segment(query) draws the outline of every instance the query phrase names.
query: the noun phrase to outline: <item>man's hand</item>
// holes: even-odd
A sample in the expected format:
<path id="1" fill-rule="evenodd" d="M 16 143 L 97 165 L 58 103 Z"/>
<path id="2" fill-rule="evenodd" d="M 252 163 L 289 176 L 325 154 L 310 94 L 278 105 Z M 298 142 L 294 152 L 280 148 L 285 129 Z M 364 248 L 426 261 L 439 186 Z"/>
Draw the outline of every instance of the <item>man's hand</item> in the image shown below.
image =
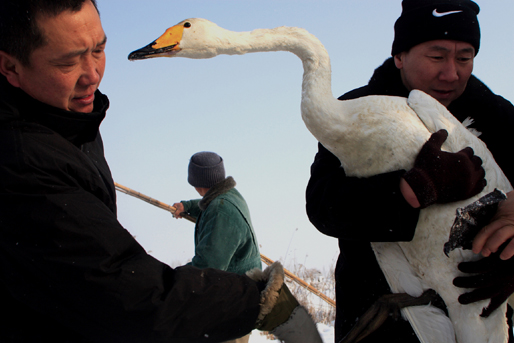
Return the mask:
<path id="1" fill-rule="evenodd" d="M 477 254 L 481 253 L 485 258 L 497 252 L 501 245 L 510 240 L 510 241 L 501 252 L 499 256 L 500 259 L 505 260 L 512 258 L 514 255 L 514 241 L 510 239 L 514 238 L 514 191 L 507 193 L 507 199 L 499 204 L 497 212 L 489 224 L 482 229 L 476 236 L 473 242 L 473 252 Z"/>
<path id="2" fill-rule="evenodd" d="M 448 132 L 445 130 L 440 130 L 431 136 L 429 140 L 424 144 L 415 161 L 414 167 L 405 174 L 403 178 L 408 184 L 414 193 L 420 205 L 419 207 L 424 208 L 435 203 L 447 203 L 460 200 L 464 200 L 481 192 L 486 185 L 485 172 L 482 166 L 482 160 L 477 156 L 475 156 L 473 150 L 469 147 L 455 153 L 447 152 L 441 150 L 442 145 L 448 137 Z M 404 189 L 401 194 L 405 194 Z"/>
<path id="3" fill-rule="evenodd" d="M 184 206 L 181 202 L 177 202 L 172 205 L 176 210 L 173 214 L 172 212 L 173 217 L 177 219 L 183 218 L 182 213 L 185 211 Z"/>
<path id="4" fill-rule="evenodd" d="M 495 253 L 490 256 L 477 261 L 460 263 L 458 267 L 461 272 L 474 274 L 470 276 L 466 276 L 458 277 L 453 280 L 453 284 L 458 287 L 465 288 L 475 288 L 470 292 L 462 294 L 457 300 L 462 304 L 469 304 L 480 300 L 491 299 L 489 304 L 481 313 L 481 317 L 487 317 L 507 300 L 514 291 L 514 259 L 504 260 L 500 259 L 499 253 Z"/>
<path id="5" fill-rule="evenodd" d="M 481 316 L 487 317 L 507 300 L 514 291 L 514 251 L 514 244 L 512 240 L 514 236 L 514 191 L 507 193 L 507 199 L 498 204 L 498 209 L 488 225 L 483 228 L 475 237 L 473 241 L 473 253 L 481 253 L 485 257 L 477 261 L 460 263 L 458 267 L 461 271 L 472 275 L 454 278 L 453 284 L 458 287 L 475 289 L 470 292 L 462 294 L 458 299 L 461 304 L 468 304 L 482 300 L 490 299 L 489 305 L 483 309 Z"/>
<path id="6" fill-rule="evenodd" d="M 304 307 L 299 304 L 297 300 L 290 292 L 284 281 L 284 270 L 282 266 L 279 262 L 275 262 L 263 271 L 259 269 L 254 269 L 247 272 L 246 275 L 256 282 L 261 291 L 261 298 L 260 302 L 261 310 L 256 323 L 256 329 L 263 331 L 268 331 L 275 335 L 281 341 L 285 343 L 323 343 L 321 337 L 313 320 Z"/>

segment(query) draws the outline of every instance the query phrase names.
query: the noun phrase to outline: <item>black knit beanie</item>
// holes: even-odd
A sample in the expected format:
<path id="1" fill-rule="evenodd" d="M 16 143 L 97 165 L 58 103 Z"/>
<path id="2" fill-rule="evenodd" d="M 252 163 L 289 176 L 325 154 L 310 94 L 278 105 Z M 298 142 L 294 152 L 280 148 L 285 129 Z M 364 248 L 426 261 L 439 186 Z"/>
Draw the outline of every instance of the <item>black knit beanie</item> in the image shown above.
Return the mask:
<path id="1" fill-rule="evenodd" d="M 479 6 L 474 2 L 470 0 L 402 0 L 402 14 L 397 20 L 394 27 L 395 31 L 395 36 L 392 48 L 392 56 L 402 52 L 407 51 L 414 46 L 427 41 L 443 39 L 454 40 L 470 43 L 475 49 L 475 56 L 478 52 L 480 43 L 480 30 L 477 16 L 480 10 Z"/>
<path id="2" fill-rule="evenodd" d="M 213 152 L 198 152 L 191 157 L 188 169 L 188 182 L 194 187 L 210 188 L 221 181 L 225 180 L 225 172 L 223 160 L 220 156 Z"/>

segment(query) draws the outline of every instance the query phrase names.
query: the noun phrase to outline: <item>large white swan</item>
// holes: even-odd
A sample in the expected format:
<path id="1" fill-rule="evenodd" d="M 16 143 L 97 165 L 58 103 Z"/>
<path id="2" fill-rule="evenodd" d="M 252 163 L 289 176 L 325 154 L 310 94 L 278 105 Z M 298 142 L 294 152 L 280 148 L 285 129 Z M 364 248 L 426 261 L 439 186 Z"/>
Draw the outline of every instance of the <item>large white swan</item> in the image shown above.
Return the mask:
<path id="1" fill-rule="evenodd" d="M 421 306 L 409 307 L 402 310 L 422 342 L 506 342 L 508 338 L 505 317 L 505 304 L 486 319 L 479 316 L 487 300 L 464 306 L 456 301 L 462 290 L 452 286 L 452 279 L 460 273 L 457 268 L 458 262 L 479 258 L 469 251 L 457 250 L 451 253 L 449 259 L 443 254 L 443 247 L 448 238 L 457 208 L 463 207 L 496 187 L 506 192 L 513 189 L 485 145 L 452 116 L 438 101 L 419 91 L 412 91 L 409 98 L 382 96 L 370 96 L 348 101 L 339 101 L 333 97 L 331 89 L 331 69 L 328 53 L 318 39 L 303 29 L 291 27 L 281 27 L 273 29 L 260 29 L 249 32 L 234 32 L 226 30 L 205 19 L 194 18 L 185 20 L 170 28 L 160 37 L 149 45 L 130 54 L 129 60 L 161 57 L 211 58 L 221 54 L 242 54 L 251 52 L 282 51 L 292 52 L 302 60 L 304 71 L 301 102 L 301 115 L 308 129 L 325 147 L 337 156 L 348 175 L 364 177 L 395 170 L 411 168 L 418 152 L 433 132 L 445 128 L 450 134 L 443 148 L 450 151 L 458 151 L 470 145 L 482 159 L 488 184 L 482 193 L 468 201 L 442 205 L 433 205 L 421 211 L 414 239 L 407 243 L 372 243 L 379 263 L 393 291 L 418 296 L 426 289 L 435 289 L 446 303 L 450 319 L 440 310 L 432 306 Z"/>

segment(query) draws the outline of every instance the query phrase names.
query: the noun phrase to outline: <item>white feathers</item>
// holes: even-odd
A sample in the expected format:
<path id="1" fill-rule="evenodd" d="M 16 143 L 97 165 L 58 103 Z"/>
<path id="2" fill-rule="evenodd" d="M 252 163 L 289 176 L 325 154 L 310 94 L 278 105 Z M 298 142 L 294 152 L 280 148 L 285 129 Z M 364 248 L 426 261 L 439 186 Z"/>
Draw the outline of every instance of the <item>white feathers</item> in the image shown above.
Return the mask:
<path id="1" fill-rule="evenodd" d="M 479 137 L 481 134 L 482 133 L 474 128 L 471 128 L 470 125 L 472 125 L 474 123 L 474 119 L 467 117 L 462 123 L 462 125 L 466 127 L 471 132 L 476 136 Z"/>

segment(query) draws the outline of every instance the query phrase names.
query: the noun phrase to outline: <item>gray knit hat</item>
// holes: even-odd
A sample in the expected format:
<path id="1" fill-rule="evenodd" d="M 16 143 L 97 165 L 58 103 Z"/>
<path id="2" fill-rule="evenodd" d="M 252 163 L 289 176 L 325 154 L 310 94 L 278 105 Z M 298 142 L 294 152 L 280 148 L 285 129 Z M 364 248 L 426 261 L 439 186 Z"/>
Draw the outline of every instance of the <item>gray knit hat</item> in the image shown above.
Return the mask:
<path id="1" fill-rule="evenodd" d="M 223 160 L 220 156 L 213 152 L 207 152 L 198 152 L 191 157 L 188 169 L 188 182 L 194 187 L 210 188 L 221 181 L 225 180 L 225 172 Z"/>
<path id="2" fill-rule="evenodd" d="M 394 56 L 419 44 L 427 41 L 443 39 L 462 41 L 470 43 L 475 48 L 475 54 L 478 53 L 480 42 L 480 30 L 477 16 L 480 10 L 479 6 L 474 1 L 468 0 L 402 0 L 402 12 L 395 24 L 395 37 L 393 42 L 391 55 Z"/>

